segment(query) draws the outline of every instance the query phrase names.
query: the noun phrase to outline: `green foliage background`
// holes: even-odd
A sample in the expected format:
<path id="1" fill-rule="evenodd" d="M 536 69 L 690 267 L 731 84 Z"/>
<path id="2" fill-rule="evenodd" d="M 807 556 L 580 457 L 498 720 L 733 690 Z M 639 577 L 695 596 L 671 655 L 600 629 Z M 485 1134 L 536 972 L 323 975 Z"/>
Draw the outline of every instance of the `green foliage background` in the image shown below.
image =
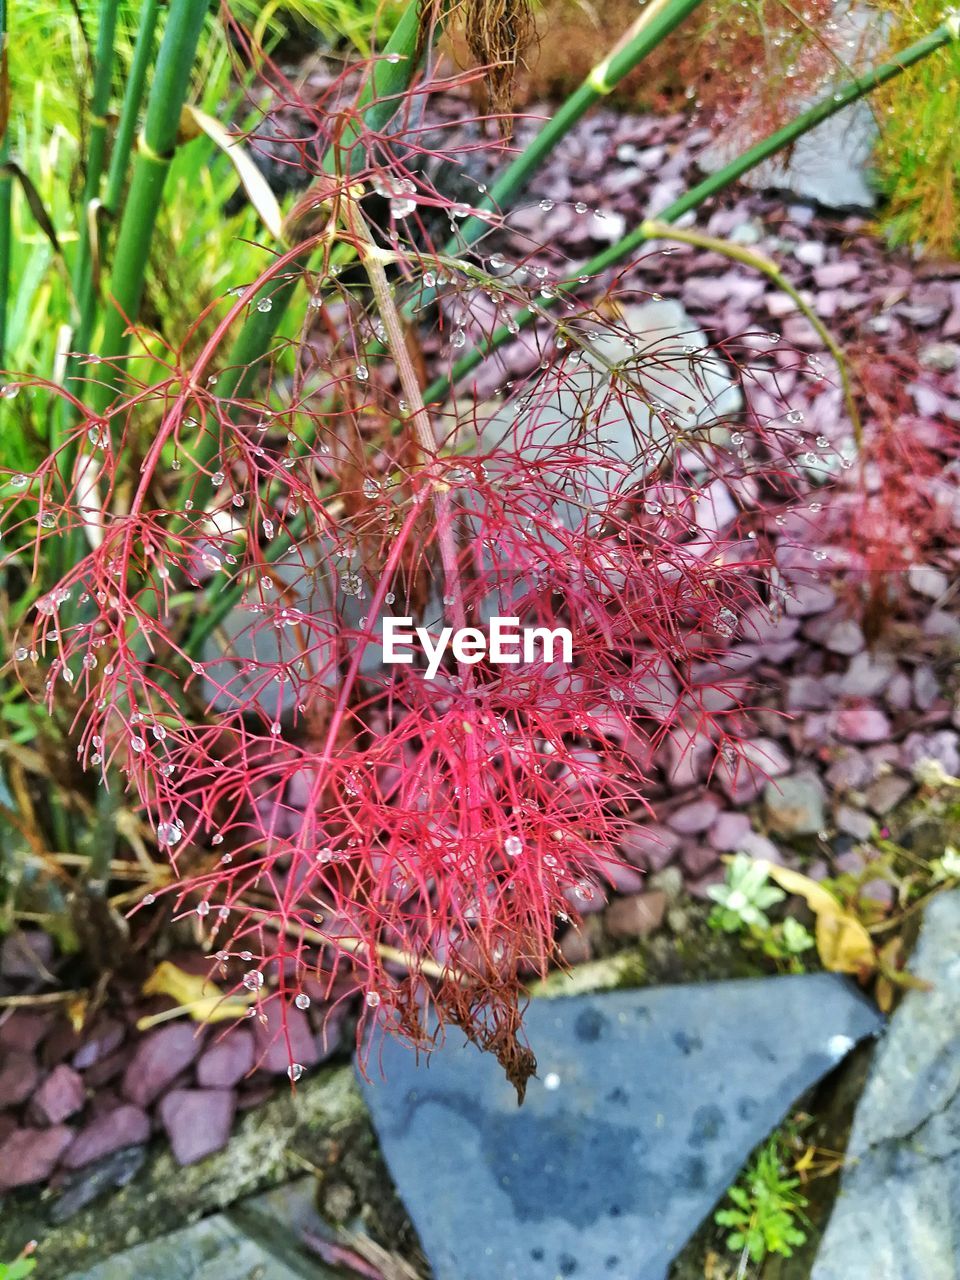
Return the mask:
<path id="1" fill-rule="evenodd" d="M 913 68 L 878 94 L 875 105 L 882 133 L 876 154 L 877 175 L 888 203 L 881 222 L 893 244 L 916 245 L 931 254 L 960 255 L 960 111 L 960 39 L 933 58 Z M 944 18 L 944 5 L 938 0 L 878 0 L 891 14 L 891 46 L 899 47 L 936 26 Z"/>

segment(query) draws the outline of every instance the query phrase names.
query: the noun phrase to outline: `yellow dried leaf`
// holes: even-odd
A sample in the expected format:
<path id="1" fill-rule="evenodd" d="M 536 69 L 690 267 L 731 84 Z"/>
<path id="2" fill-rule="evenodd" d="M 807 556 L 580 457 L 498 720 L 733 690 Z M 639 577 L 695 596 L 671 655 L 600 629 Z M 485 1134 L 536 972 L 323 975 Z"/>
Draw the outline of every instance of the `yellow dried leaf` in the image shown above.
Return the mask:
<path id="1" fill-rule="evenodd" d="M 790 894 L 803 897 L 813 912 L 818 915 L 831 912 L 837 913 L 842 911 L 841 903 L 818 882 L 800 873 L 783 866 L 771 863 L 768 870 L 769 878 Z"/>
<path id="2" fill-rule="evenodd" d="M 815 934 L 818 952 L 825 968 L 832 972 L 863 975 L 872 971 L 876 964 L 875 950 L 870 937 L 862 923 L 850 914 L 838 909 L 822 912 L 817 915 Z"/>
<path id="3" fill-rule="evenodd" d="M 88 1009 L 88 1002 L 86 997 L 81 995 L 73 998 L 66 1004 L 66 1013 L 69 1021 L 74 1031 L 78 1032 L 82 1031 L 86 1021 Z"/>
<path id="4" fill-rule="evenodd" d="M 893 1007 L 894 989 L 893 985 L 887 977 L 881 975 L 878 979 L 874 991 L 874 997 L 881 1012 L 888 1015 Z"/>
<path id="5" fill-rule="evenodd" d="M 238 138 L 232 135 L 215 119 L 190 104 L 182 108 L 180 123 L 180 135 L 187 140 L 194 138 L 203 133 L 221 150 L 233 166 L 250 201 L 268 230 L 275 239 L 281 240 L 283 236 L 283 220 L 279 205 L 266 179 Z"/>
<path id="6" fill-rule="evenodd" d="M 171 962 L 165 961 L 160 963 L 143 985 L 142 990 L 145 995 L 164 995 L 173 999 L 182 1011 L 198 1022 L 212 1022 L 232 1020 L 243 1016 L 253 997 L 225 996 L 221 989 L 204 976 L 185 972 Z"/>
<path id="7" fill-rule="evenodd" d="M 772 863 L 769 868 L 769 877 L 788 893 L 803 897 L 816 916 L 815 936 L 818 952 L 822 963 L 828 971 L 862 975 L 871 972 L 876 966 L 876 952 L 869 934 L 861 922 L 852 914 L 846 911 L 838 900 L 822 885 L 803 874 Z"/>

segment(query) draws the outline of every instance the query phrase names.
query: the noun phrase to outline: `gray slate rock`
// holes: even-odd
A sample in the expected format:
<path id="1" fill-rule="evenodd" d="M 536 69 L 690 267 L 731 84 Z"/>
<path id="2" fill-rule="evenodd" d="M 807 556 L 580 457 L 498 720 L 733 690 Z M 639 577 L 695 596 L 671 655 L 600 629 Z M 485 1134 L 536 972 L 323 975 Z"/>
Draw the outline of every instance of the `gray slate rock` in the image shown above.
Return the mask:
<path id="1" fill-rule="evenodd" d="M 764 793 L 764 804 L 771 827 L 779 834 L 787 837 L 815 834 L 825 826 L 825 790 L 819 778 L 813 773 L 805 773 L 772 779 L 767 783 Z"/>
<path id="2" fill-rule="evenodd" d="M 880 1018 L 851 985 L 828 974 L 638 990 L 530 1002 L 524 1026 L 540 1067 L 521 1108 L 496 1061 L 463 1044 L 454 1032 L 424 1066 L 391 1039 L 378 1046 L 380 1069 L 363 1088 L 388 1163 L 438 1280 L 551 1280 L 562 1274 L 618 1280 L 659 1280 L 688 1237 L 730 1185 L 752 1148 L 777 1124 L 793 1101 L 840 1060 L 857 1041 L 879 1029 Z"/>
<path id="3" fill-rule="evenodd" d="M 872 153 L 878 132 L 873 111 L 868 103 L 859 102 L 845 108 L 797 140 L 788 153 L 780 153 L 748 173 L 743 180 L 753 189 L 778 189 L 833 209 L 872 209 L 878 200 L 870 175 Z M 860 0 L 838 0 L 833 12 L 837 36 L 844 37 L 856 60 L 853 69 L 860 70 L 882 55 L 890 28 L 888 18 Z M 712 143 L 698 159 L 701 168 L 712 173 L 725 165 L 754 140 L 732 134 Z M 828 95 L 822 92 L 814 102 Z"/>
<path id="4" fill-rule="evenodd" d="M 812 1280 L 955 1280 L 960 1272 L 960 1037 L 960 891 L 936 898 L 929 907 L 910 970 L 934 984 L 930 992 L 910 991 L 896 1013 L 878 1052 L 854 1121 L 848 1153 L 853 1159 L 844 1173 L 841 1190 L 812 1272 Z"/>
<path id="5" fill-rule="evenodd" d="M 301 1280 L 311 1276 L 319 1280 L 334 1280 L 334 1272 L 305 1260 L 292 1265 L 276 1256 L 233 1224 L 225 1214 L 219 1214 L 155 1240 L 135 1247 L 88 1269 L 71 1273 L 67 1280 L 128 1280 L 134 1276 L 141 1280 L 173 1280 L 188 1277 L 193 1280 L 243 1280 L 253 1276 L 259 1280 Z"/>
<path id="6" fill-rule="evenodd" d="M 855 104 L 825 121 L 798 140 L 788 158 L 781 156 L 769 160 L 748 173 L 742 181 L 756 190 L 777 189 L 833 209 L 873 209 L 877 198 L 869 173 L 871 157 L 877 134 L 875 121 L 869 107 Z M 709 173 L 716 172 L 732 160 L 744 147 L 744 139 L 740 137 L 712 143 L 698 158 L 699 166 Z"/>
<path id="7" fill-rule="evenodd" d="M 709 339 L 677 301 L 662 300 L 624 306 L 619 329 L 600 328 L 583 343 L 583 360 L 566 372 L 561 386 L 554 388 L 555 376 L 546 378 L 521 422 L 524 458 L 542 468 L 548 482 L 568 489 L 575 501 L 557 504 L 557 516 L 571 529 L 583 524 L 585 508 L 602 510 L 641 481 L 659 462 L 674 438 L 661 417 L 663 413 L 702 441 L 723 439 L 721 421 L 740 410 L 744 399 L 720 358 L 710 348 Z M 500 410 L 481 427 L 485 449 L 514 441 L 519 433 L 511 407 Z M 553 471 L 549 464 L 575 440 L 584 464 L 575 470 L 565 464 Z M 623 373 L 615 394 L 611 392 L 611 369 Z M 663 407 L 658 413 L 651 410 L 652 399 Z"/>

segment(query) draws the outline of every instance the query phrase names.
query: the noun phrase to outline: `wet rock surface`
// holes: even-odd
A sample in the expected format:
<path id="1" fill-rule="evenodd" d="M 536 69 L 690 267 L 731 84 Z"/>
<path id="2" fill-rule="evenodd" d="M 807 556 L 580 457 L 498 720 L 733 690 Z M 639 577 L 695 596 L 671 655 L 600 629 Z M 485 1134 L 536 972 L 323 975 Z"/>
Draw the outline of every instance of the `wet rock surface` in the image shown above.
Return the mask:
<path id="1" fill-rule="evenodd" d="M 188 1245 L 180 1268 L 163 1247 L 157 1255 L 167 1269 L 147 1270 L 150 1249 L 132 1259 L 124 1251 L 220 1212 L 243 1198 L 301 1175 L 305 1162 L 322 1167 L 339 1159 L 351 1167 L 361 1160 L 365 1169 L 375 1169 L 377 1164 L 363 1105 L 350 1067 L 323 1068 L 299 1085 L 295 1097 L 289 1089 L 239 1117 L 229 1149 L 181 1168 L 165 1143 L 128 1147 L 58 1179 L 42 1198 L 27 1190 L 8 1193 L 0 1181 L 0 1257 L 13 1257 L 28 1239 L 37 1239 L 41 1275 L 52 1280 L 69 1275 L 86 1276 L 105 1257 L 118 1252 L 126 1269 L 107 1271 L 103 1275 L 176 1278 L 192 1275 L 196 1259 Z M 17 1160 L 47 1158 L 49 1174 L 74 1134 L 68 1126 L 31 1131 L 27 1139 L 17 1136 Z M 389 1187 L 381 1183 L 374 1197 L 383 1213 L 392 1196 Z M 248 1275 L 242 1270 L 197 1273 L 233 1279 Z M 253 1268 L 264 1260 L 257 1254 L 246 1254 Z M 323 1269 L 295 1273 L 325 1276 Z M 8 1168 L 0 1147 L 0 1169 Z"/>
<path id="2" fill-rule="evenodd" d="M 954 1280 L 960 1272 L 960 1241 L 956 1232 L 960 1216 L 960 892 L 934 899 L 927 911 L 911 970 L 934 985 L 930 992 L 910 991 L 896 1012 L 875 1057 L 871 1073 L 856 1112 L 840 1194 L 813 1269 L 812 1280 Z"/>
<path id="3" fill-rule="evenodd" d="M 551 1280 L 560 1275 L 659 1280 L 687 1238 L 731 1182 L 751 1149 L 779 1121 L 793 1100 L 845 1056 L 854 1043 L 879 1029 L 880 1019 L 850 985 L 829 975 L 655 989 L 533 1001 L 525 1025 L 539 1064 L 522 1109 L 495 1061 L 449 1039 L 425 1067 L 389 1040 L 382 1048 L 383 1073 L 363 1086 L 384 1153 L 438 1280 Z"/>
<path id="4" fill-rule="evenodd" d="M 237 1280 L 243 1277 L 254 1277 L 258 1280 L 335 1280 L 337 1274 L 302 1257 L 294 1267 L 242 1230 L 225 1214 L 218 1214 L 159 1239 L 126 1251 L 88 1269 L 71 1273 L 68 1280 L 129 1280 L 132 1275 L 141 1280 L 172 1280 L 187 1276 L 192 1280 Z"/>

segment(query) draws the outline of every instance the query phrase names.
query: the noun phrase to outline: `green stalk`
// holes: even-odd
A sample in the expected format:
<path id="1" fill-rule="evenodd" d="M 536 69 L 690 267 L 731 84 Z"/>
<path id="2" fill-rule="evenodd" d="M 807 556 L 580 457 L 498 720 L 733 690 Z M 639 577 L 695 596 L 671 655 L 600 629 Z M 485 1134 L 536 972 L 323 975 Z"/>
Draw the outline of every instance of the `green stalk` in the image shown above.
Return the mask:
<path id="1" fill-rule="evenodd" d="M 700 5 L 703 0 L 651 0 L 619 43 L 603 61 L 594 67 L 582 83 L 545 124 L 530 144 L 504 171 L 478 205 L 482 209 L 499 209 L 507 205 L 558 144 L 591 107 L 607 95 Z M 465 221 L 445 247 L 444 253 L 454 254 L 471 245 L 489 229 L 489 224 L 482 218 L 474 216 Z"/>
<path id="2" fill-rule="evenodd" d="M 222 399 L 242 398 L 248 393 L 256 375 L 256 366 L 265 356 L 299 282 L 295 274 L 280 281 L 272 281 L 258 292 L 227 357 L 226 368 L 218 377 L 217 394 Z M 411 82 L 417 68 L 420 7 L 419 0 L 410 0 L 358 100 L 358 110 L 362 112 L 366 127 L 379 130 L 386 125 L 396 111 L 397 101 Z M 235 592 L 223 591 L 208 597 L 204 611 L 197 619 L 187 642 L 187 652 L 197 653 L 205 640 L 236 603 Z M 340 140 L 329 148 L 324 158 L 324 170 L 335 175 L 343 152 L 362 134 L 358 123 L 348 123 Z M 194 456 L 198 474 L 188 488 L 201 490 L 192 497 L 197 506 L 206 501 L 202 471 L 214 446 L 210 440 L 204 445 L 202 437 Z M 280 553 L 283 544 L 278 540 L 267 548 L 267 559 L 275 559 Z M 256 303 L 269 297 L 270 310 L 260 311 Z M 187 491 L 186 481 L 178 505 L 182 507 Z"/>
<path id="3" fill-rule="evenodd" d="M 12 176 L 0 171 L 0 367 L 2 369 L 6 353 L 6 336 L 11 247 Z M 7 0 L 0 0 L 0 57 L 2 61 L 3 75 L 2 90 L 9 95 L 9 77 L 7 71 Z M 10 104 L 8 100 L 7 105 L 7 124 L 0 142 L 0 165 L 5 165 L 9 155 L 9 124 Z"/>
<path id="4" fill-rule="evenodd" d="M 669 239 L 711 251 L 765 275 L 776 287 L 790 297 L 799 312 L 804 315 L 836 363 L 844 395 L 847 411 L 854 429 L 855 440 L 859 446 L 862 439 L 862 425 L 845 357 L 837 341 L 812 307 L 784 275 L 772 260 L 743 246 L 687 228 L 680 229 L 667 222 L 648 220 L 643 225 L 649 240 Z"/>
<path id="5" fill-rule="evenodd" d="M 338 139 L 328 148 L 323 164 L 325 172 L 349 175 L 355 167 L 353 148 L 366 129 L 379 130 L 386 126 L 395 113 L 399 101 L 411 82 L 418 65 L 416 54 L 419 46 L 421 6 L 418 0 L 412 0 L 405 8 L 395 29 L 374 65 L 357 101 L 357 112 L 363 119 L 349 122 Z M 340 163 L 345 157 L 347 162 L 346 168 Z"/>
<path id="6" fill-rule="evenodd" d="M 115 218 L 118 214 L 121 206 L 124 184 L 145 89 L 146 79 L 153 52 L 154 38 L 159 9 L 159 0 L 144 0 L 139 15 L 139 25 L 109 166 L 104 204 L 109 214 Z"/>
<path id="7" fill-rule="evenodd" d="M 107 131 L 107 114 L 111 94 L 116 24 L 119 0 L 101 0 L 100 14 L 91 105 L 91 119 L 86 160 L 86 172 L 80 214 L 78 249 L 74 265 L 73 280 L 76 288 L 81 284 L 89 267 L 90 243 L 88 216 L 92 202 L 99 197 L 106 153 Z"/>
<path id="8" fill-rule="evenodd" d="M 889 60 L 853 80 L 744 152 L 725 166 L 696 185 L 655 216 L 655 222 L 674 223 L 741 178 L 748 172 L 791 144 L 822 122 L 959 37 L 954 23 L 945 23 Z M 423 395 L 428 403 L 443 399 L 451 387 L 472 371 L 493 351 L 515 336 L 515 331 L 502 325 L 485 342 L 456 362 L 449 374 L 434 381 Z M 650 232 L 651 221 L 647 221 L 587 262 L 577 275 L 597 275 L 627 258 L 642 245 L 655 237 Z M 514 323 L 524 327 L 545 311 L 546 304 L 525 308 L 514 316 Z M 558 294 L 572 292 L 578 280 L 568 280 L 558 285 Z"/>
<path id="9" fill-rule="evenodd" d="M 109 165 L 104 207 L 111 218 L 116 219 L 121 205 L 124 185 L 144 92 L 147 73 L 152 55 L 160 0 L 144 0 L 140 15 L 140 22 Z M 78 288 L 80 317 L 72 346 L 76 352 L 85 353 L 89 347 L 96 317 L 97 291 L 94 284 L 92 257 L 87 254 Z M 76 360 L 71 360 L 67 372 L 67 386 L 76 372 Z"/>
<path id="10" fill-rule="evenodd" d="M 396 111 L 398 99 L 410 84 L 417 67 L 416 54 L 419 42 L 420 0 L 410 0 L 395 29 L 377 60 L 358 100 L 357 109 L 366 127 L 375 130 L 384 128 Z M 256 365 L 265 355 L 296 289 L 297 280 L 292 278 L 278 286 L 271 284 L 259 293 L 227 357 L 227 369 L 219 378 L 218 393 L 222 398 L 241 397 L 248 393 L 256 374 Z M 328 148 L 323 163 L 324 171 L 332 176 L 342 171 L 341 161 L 346 155 L 348 172 L 352 169 L 355 158 L 352 148 L 362 135 L 360 120 L 347 123 L 340 139 Z M 270 311 L 260 312 L 256 305 L 262 298 L 270 298 Z"/>
<path id="11" fill-rule="evenodd" d="M 101 354 L 108 359 L 124 355 L 127 347 L 126 325 L 138 319 L 150 246 L 178 133 L 180 114 L 185 102 L 207 7 L 206 0 L 172 0 L 148 101 L 147 112 L 119 230 L 110 285 L 113 304 L 106 314 Z M 119 375 L 107 365 L 104 381 L 93 386 L 93 406 L 98 411 L 105 411 L 117 389 Z"/>

